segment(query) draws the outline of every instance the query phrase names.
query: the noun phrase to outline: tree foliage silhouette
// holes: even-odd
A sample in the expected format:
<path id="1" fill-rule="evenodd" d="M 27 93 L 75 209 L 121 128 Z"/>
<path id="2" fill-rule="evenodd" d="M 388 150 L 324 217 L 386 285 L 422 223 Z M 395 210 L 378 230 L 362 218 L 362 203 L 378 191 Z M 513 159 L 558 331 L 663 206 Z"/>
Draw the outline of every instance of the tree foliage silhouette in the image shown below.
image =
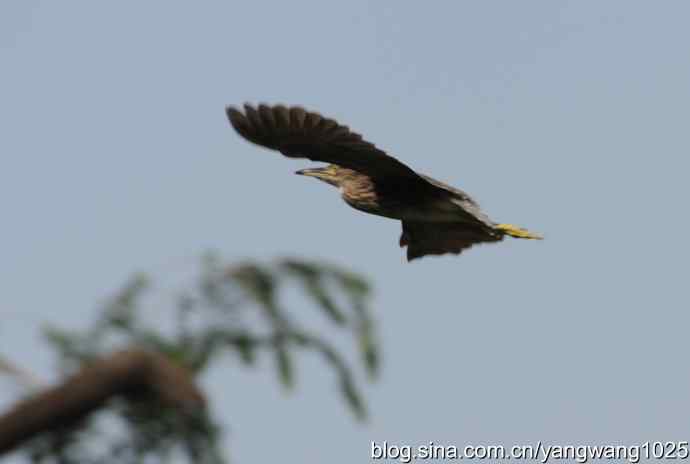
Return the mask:
<path id="1" fill-rule="evenodd" d="M 153 288 L 145 275 L 135 276 L 105 304 L 92 326 L 81 332 L 52 327 L 46 330 L 47 341 L 58 355 L 65 382 L 50 390 L 30 396 L 0 419 L 0 454 L 20 445 L 34 463 L 149 462 L 154 458 L 163 463 L 182 456 L 195 463 L 221 463 L 226 461 L 219 447 L 222 431 L 212 417 L 218 412 L 193 381 L 213 367 L 222 367 L 229 354 L 235 353 L 240 361 L 253 367 L 258 356 L 265 352 L 273 358 L 278 380 L 288 390 L 296 385 L 295 351 L 310 350 L 319 354 L 334 373 L 341 396 L 357 419 L 365 419 L 367 410 L 351 365 L 327 337 L 306 328 L 287 307 L 280 290 L 295 286 L 333 325 L 352 334 L 362 363 L 370 379 L 374 379 L 379 369 L 379 356 L 373 323 L 368 304 L 370 287 L 363 277 L 340 267 L 319 262 L 285 259 L 266 264 L 251 262 L 224 265 L 214 254 L 204 258 L 197 282 L 178 294 L 166 320 L 151 320 L 144 308 Z"/>

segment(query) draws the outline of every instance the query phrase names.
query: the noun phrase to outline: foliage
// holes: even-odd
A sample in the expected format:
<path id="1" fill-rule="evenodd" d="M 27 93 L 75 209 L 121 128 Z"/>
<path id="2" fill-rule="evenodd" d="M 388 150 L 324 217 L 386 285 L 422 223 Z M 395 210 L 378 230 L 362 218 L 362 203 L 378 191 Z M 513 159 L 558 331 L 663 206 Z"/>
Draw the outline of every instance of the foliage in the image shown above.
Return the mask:
<path id="1" fill-rule="evenodd" d="M 216 256 L 210 255 L 204 259 L 199 278 L 190 291 L 181 292 L 170 312 L 167 329 L 161 327 L 164 321 L 148 321 L 143 307 L 152 288 L 148 278 L 141 275 L 133 277 L 105 306 L 91 327 L 82 332 L 51 328 L 46 331 L 49 342 L 57 350 L 64 373 L 73 372 L 86 362 L 115 349 L 133 345 L 163 353 L 186 367 L 198 377 L 213 366 L 222 366 L 227 353 L 235 353 L 244 364 L 253 365 L 262 351 L 274 358 L 278 381 L 288 390 L 296 385 L 295 351 L 309 350 L 319 353 L 335 374 L 342 397 L 358 420 L 366 418 L 366 407 L 349 363 L 327 338 L 311 330 L 305 329 L 287 309 L 280 292 L 284 287 L 298 288 L 335 326 L 352 333 L 363 364 L 370 378 L 374 378 L 379 368 L 379 358 L 372 321 L 367 305 L 370 289 L 363 277 L 333 265 L 289 259 L 263 264 L 251 262 L 224 266 Z M 129 463 L 148 462 L 155 458 L 164 463 L 184 455 L 193 462 L 221 463 L 225 461 L 218 450 L 222 431 L 214 422 L 209 412 L 201 411 L 191 421 L 148 400 L 135 403 L 114 400 L 104 412 L 88 418 L 76 427 L 57 431 L 33 441 L 28 450 L 34 462 L 48 463 L 123 462 Z M 96 453 L 96 449 L 108 449 L 105 454 Z"/>

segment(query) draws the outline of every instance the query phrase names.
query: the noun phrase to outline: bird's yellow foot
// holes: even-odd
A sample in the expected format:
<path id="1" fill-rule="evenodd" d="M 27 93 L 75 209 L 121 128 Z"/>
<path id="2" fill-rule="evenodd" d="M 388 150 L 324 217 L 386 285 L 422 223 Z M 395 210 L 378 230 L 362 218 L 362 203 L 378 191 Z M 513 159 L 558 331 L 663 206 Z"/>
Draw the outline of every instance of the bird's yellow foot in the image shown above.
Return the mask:
<path id="1" fill-rule="evenodd" d="M 494 228 L 512 237 L 518 238 L 529 239 L 536 239 L 540 240 L 543 239 L 543 236 L 528 231 L 528 230 L 516 226 L 511 224 L 498 224 Z"/>

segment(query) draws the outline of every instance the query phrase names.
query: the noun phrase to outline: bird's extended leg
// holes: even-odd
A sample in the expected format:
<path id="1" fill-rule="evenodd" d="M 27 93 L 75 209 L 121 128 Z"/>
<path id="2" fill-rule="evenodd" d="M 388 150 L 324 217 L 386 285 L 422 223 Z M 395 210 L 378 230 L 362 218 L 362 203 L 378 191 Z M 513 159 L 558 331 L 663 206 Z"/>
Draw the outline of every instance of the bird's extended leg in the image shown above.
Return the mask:
<path id="1" fill-rule="evenodd" d="M 507 235 L 517 238 L 530 239 L 535 239 L 539 240 L 543 239 L 543 236 L 529 231 L 523 228 L 510 224 L 499 224 L 493 227 Z"/>

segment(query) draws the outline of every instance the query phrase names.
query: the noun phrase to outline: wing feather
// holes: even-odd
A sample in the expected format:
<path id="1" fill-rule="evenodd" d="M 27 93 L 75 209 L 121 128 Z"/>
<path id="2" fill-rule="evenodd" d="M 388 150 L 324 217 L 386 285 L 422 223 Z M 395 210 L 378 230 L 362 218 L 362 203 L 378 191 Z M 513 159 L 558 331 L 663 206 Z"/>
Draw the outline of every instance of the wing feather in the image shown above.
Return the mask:
<path id="1" fill-rule="evenodd" d="M 253 107 L 245 106 L 246 119 L 246 129 L 250 131 L 264 131 L 266 130 L 259 114 L 257 110 Z"/>
<path id="2" fill-rule="evenodd" d="M 290 117 L 290 125 L 296 129 L 303 129 L 305 124 L 306 112 L 303 108 L 299 107 L 293 107 L 289 109 Z"/>
<path id="3" fill-rule="evenodd" d="M 227 115 L 234 129 L 244 138 L 256 144 L 279 151 L 287 157 L 304 158 L 334 164 L 357 171 L 372 177 L 396 177 L 399 181 L 412 180 L 428 188 L 433 186 L 407 166 L 378 148 L 373 144 L 364 140 L 361 135 L 332 119 L 323 117 L 317 113 L 308 111 L 300 107 L 270 106 L 261 103 L 258 108 L 245 103 L 243 112 L 231 107 L 226 108 Z"/>
<path id="4" fill-rule="evenodd" d="M 277 126 L 276 121 L 274 117 L 273 108 L 266 106 L 268 105 L 259 105 L 258 112 L 260 116 L 264 128 L 268 130 L 275 130 L 279 129 Z M 245 104 L 245 109 L 247 106 Z"/>
<path id="5" fill-rule="evenodd" d="M 284 105 L 279 105 L 274 107 L 274 116 L 277 129 L 285 129 L 289 128 L 291 124 L 290 121 L 290 115 L 289 111 Z"/>
<path id="6" fill-rule="evenodd" d="M 407 246 L 407 257 L 408 261 L 427 255 L 458 254 L 479 243 L 496 242 L 502 240 L 503 236 L 491 233 L 489 229 L 470 225 L 466 223 L 449 223 L 406 221 L 402 221 L 403 232 L 400 238 L 400 247 Z"/>
<path id="7" fill-rule="evenodd" d="M 315 113 L 306 112 L 306 118 L 304 128 L 307 129 L 312 129 L 318 126 L 319 123 L 321 119 L 321 117 L 319 114 Z"/>

